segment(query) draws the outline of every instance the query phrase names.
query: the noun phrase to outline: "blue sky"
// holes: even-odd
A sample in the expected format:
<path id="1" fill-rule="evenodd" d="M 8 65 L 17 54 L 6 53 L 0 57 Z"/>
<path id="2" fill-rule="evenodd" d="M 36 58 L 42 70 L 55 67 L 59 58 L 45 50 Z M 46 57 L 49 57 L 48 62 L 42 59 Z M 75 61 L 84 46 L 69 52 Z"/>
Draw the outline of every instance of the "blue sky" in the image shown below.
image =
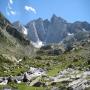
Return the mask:
<path id="1" fill-rule="evenodd" d="M 90 22 L 90 0 L 0 0 L 0 11 L 12 22 L 16 21 L 20 21 L 23 24 L 25 24 L 30 21 L 34 19 L 36 19 L 40 17 L 44 19 L 50 19 L 53 14 L 57 14 L 56 15 L 61 17 L 65 19 L 69 22 L 80 21 L 86 21 Z"/>

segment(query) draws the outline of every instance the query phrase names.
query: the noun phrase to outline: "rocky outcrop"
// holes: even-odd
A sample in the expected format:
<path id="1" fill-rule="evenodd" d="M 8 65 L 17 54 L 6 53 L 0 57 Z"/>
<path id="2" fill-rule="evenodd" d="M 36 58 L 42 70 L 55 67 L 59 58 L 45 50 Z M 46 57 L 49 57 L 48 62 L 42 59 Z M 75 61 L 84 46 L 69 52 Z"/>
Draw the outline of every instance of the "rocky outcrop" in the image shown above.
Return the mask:
<path id="1" fill-rule="evenodd" d="M 0 77 L 0 85 L 6 85 L 10 82 L 14 82 L 18 84 L 22 82 L 28 82 L 26 83 L 30 86 L 34 86 L 38 87 L 43 86 L 43 87 L 51 85 L 52 86 L 54 87 L 50 90 L 58 90 L 62 88 L 66 88 L 70 90 L 85 90 L 85 89 L 90 87 L 90 78 L 89 80 L 90 76 L 90 71 L 82 71 L 70 68 L 65 69 L 59 72 L 56 76 L 52 77 L 53 76 L 47 76 L 46 72 L 42 69 L 40 68 L 29 67 L 31 68 L 26 72 L 20 76 L 14 76 L 4 77 Z M 67 83 L 67 85 L 62 87 L 58 87 L 54 88 L 57 83 L 65 83 L 63 84 Z M 45 82 L 41 81 L 42 78 Z"/>

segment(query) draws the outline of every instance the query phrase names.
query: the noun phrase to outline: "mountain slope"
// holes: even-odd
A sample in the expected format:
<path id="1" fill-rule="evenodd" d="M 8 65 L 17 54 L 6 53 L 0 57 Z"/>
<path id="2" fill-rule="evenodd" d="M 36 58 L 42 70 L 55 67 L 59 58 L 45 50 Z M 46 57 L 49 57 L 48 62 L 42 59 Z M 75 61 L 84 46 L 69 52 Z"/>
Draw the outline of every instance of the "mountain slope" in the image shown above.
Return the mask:
<path id="1" fill-rule="evenodd" d="M 11 55 L 16 55 L 20 56 L 17 54 L 26 55 L 30 55 L 31 51 L 32 53 L 33 47 L 30 43 L 30 40 L 27 40 L 22 33 L 21 33 L 6 19 L 0 12 L 0 52 L 4 53 L 13 54 Z M 28 51 L 27 53 L 27 49 L 28 47 Z M 8 51 L 8 52 L 5 51 L 9 50 Z"/>

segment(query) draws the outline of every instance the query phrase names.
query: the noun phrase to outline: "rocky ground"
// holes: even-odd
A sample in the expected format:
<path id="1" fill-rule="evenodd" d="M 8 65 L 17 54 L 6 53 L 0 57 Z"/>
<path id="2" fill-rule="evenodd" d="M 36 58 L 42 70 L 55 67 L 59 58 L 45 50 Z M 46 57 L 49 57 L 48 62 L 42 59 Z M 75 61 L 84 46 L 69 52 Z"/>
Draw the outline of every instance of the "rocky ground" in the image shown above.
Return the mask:
<path id="1" fill-rule="evenodd" d="M 0 77 L 0 85 L 6 85 L 11 82 L 13 82 L 17 84 L 23 83 L 23 82 L 27 84 L 28 86 L 32 86 L 41 87 L 41 86 L 43 87 L 47 87 L 51 85 L 52 86 L 54 87 L 50 90 L 59 90 L 59 87 L 57 86 L 58 89 L 54 89 L 57 83 L 61 83 L 68 84 L 63 88 L 66 88 L 68 90 L 85 90 L 86 88 L 90 88 L 90 71 L 83 71 L 77 70 L 70 68 L 64 69 L 63 71 L 57 72 L 59 73 L 55 76 L 49 76 L 47 75 L 47 71 L 44 70 L 40 68 L 29 67 L 31 68 L 26 72 L 23 74 L 19 76 L 14 76 L 4 77 Z"/>
<path id="2" fill-rule="evenodd" d="M 0 89 L 2 90 L 2 88 L 6 87 L 6 89 L 9 85 L 9 88 L 14 88 L 18 90 L 89 90 L 90 86 L 90 61 L 89 63 L 90 56 L 89 58 L 90 52 L 90 43 L 87 41 L 86 41 L 82 43 L 77 43 L 76 47 L 75 47 L 71 50 L 63 53 L 59 55 L 55 55 L 57 54 L 56 50 L 53 54 L 47 54 L 48 51 L 49 53 L 50 48 L 43 53 L 44 54 L 39 53 L 37 56 L 33 57 L 24 57 L 20 59 L 20 57 L 18 60 L 14 58 L 8 58 L 11 57 L 6 55 L 6 54 L 1 55 L 1 59 L 2 58 L 4 57 L 5 60 L 12 60 L 12 62 L 10 61 L 9 65 L 11 65 L 9 68 L 7 65 L 3 64 L 4 66 L 3 73 L 0 74 Z M 84 46 L 80 46 L 83 44 L 84 43 Z M 13 61 L 15 61 L 14 65 L 13 62 Z M 32 61 L 33 59 L 33 63 Z"/>

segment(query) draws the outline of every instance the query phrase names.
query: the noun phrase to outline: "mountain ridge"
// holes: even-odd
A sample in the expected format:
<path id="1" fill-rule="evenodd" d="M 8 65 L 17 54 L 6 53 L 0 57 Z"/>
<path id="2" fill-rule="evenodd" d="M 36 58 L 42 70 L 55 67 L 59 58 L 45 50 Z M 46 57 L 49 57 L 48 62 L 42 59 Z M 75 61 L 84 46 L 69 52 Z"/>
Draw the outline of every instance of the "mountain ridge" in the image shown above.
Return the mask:
<path id="1" fill-rule="evenodd" d="M 33 20 L 28 23 L 24 26 L 27 30 L 28 34 L 27 35 L 28 40 L 30 40 L 35 43 L 39 41 L 43 43 L 44 44 L 59 43 L 65 38 L 68 36 L 73 35 L 79 32 L 83 32 L 87 31 L 90 32 L 90 25 L 89 23 L 84 21 L 85 22 L 77 21 L 73 23 L 70 23 L 63 19 L 64 18 L 58 17 L 54 14 L 51 18 L 51 20 L 46 19 L 44 20 L 41 18 L 39 18 L 35 20 Z"/>

